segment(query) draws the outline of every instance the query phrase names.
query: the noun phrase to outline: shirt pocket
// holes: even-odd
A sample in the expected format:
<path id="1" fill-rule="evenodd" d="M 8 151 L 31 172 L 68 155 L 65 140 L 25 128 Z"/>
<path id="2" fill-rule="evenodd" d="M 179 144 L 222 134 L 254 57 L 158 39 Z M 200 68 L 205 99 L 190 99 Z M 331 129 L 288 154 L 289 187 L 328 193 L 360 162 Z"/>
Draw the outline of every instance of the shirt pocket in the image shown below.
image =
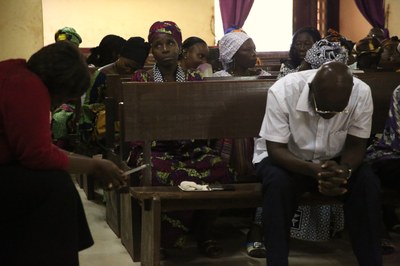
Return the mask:
<path id="1" fill-rule="evenodd" d="M 337 131 L 330 133 L 328 141 L 328 145 L 329 149 L 328 152 L 328 156 L 337 156 L 342 150 L 343 149 L 347 134 L 347 130 L 339 130 L 341 131 Z"/>

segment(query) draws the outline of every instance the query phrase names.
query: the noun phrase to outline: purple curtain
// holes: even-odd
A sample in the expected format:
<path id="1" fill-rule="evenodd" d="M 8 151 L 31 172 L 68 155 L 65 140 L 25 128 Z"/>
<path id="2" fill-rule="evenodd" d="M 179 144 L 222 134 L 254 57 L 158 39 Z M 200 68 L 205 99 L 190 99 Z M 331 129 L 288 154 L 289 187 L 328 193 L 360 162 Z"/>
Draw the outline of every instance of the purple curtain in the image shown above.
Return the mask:
<path id="1" fill-rule="evenodd" d="M 243 27 L 245 21 L 249 13 L 254 2 L 254 0 L 219 0 L 222 19 L 224 32 L 231 27 L 236 27 L 240 28 Z"/>
<path id="2" fill-rule="evenodd" d="M 385 17 L 384 0 L 355 0 L 355 2 L 358 8 L 362 14 L 373 27 L 378 27 L 382 29 L 384 29 L 386 37 L 388 37 L 389 36 L 388 31 L 385 27 Z"/>

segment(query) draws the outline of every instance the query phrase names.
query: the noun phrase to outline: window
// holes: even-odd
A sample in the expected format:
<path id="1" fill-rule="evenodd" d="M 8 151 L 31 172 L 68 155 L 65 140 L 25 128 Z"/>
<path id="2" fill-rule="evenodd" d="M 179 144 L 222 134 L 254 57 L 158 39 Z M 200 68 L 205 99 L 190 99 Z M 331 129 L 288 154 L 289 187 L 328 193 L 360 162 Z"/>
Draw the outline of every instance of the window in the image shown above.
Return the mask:
<path id="1" fill-rule="evenodd" d="M 320 32 L 324 33 L 328 31 L 326 24 L 327 26 L 327 0 L 317 0 L 317 28 Z"/>
<path id="2" fill-rule="evenodd" d="M 257 52 L 272 51 L 288 51 L 290 47 L 292 36 L 292 5 L 293 0 L 282 0 L 278 1 L 272 0 L 255 0 L 249 15 L 243 27 L 243 29 L 253 40 L 257 48 Z M 219 0 L 214 0 L 214 4 L 215 8 L 214 12 L 215 16 L 215 43 L 217 43 L 223 35 L 222 19 L 219 7 Z"/>

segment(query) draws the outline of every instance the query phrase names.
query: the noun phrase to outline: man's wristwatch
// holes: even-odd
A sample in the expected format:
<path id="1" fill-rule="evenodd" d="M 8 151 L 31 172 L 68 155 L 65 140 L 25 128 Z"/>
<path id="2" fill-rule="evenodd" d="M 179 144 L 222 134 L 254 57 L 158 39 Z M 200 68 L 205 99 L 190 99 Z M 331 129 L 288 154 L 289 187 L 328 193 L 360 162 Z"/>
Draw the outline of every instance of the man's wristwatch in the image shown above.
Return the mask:
<path id="1" fill-rule="evenodd" d="M 346 163 L 342 163 L 342 165 L 347 167 L 348 174 L 347 179 L 347 180 L 350 179 L 350 178 L 352 174 L 352 169 L 350 165 L 351 164 Z"/>

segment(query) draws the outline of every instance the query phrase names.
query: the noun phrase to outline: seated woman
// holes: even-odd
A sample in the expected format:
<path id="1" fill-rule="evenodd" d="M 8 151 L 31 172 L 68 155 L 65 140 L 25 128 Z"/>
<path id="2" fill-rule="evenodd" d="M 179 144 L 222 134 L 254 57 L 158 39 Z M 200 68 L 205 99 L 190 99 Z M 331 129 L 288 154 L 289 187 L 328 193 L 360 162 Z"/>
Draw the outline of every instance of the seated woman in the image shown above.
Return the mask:
<path id="1" fill-rule="evenodd" d="M 207 59 L 209 55 L 209 51 L 208 47 L 206 43 L 203 39 L 193 36 L 186 39 L 182 44 L 182 49 L 181 53 L 179 57 L 179 64 L 185 72 L 188 69 L 194 70 L 197 69 L 202 73 L 204 77 L 212 76 L 212 68 L 211 64 L 207 63 Z"/>
<path id="2" fill-rule="evenodd" d="M 60 41 L 44 47 L 30 57 L 28 61 L 21 59 L 12 59 L 0 62 L 0 173 L 3 189 L 0 195 L 4 214 L 0 220 L 1 249 L 0 256 L 2 265 L 61 265 L 70 266 L 79 265 L 78 252 L 94 244 L 88 226 L 80 197 L 69 173 L 80 174 L 90 174 L 101 180 L 105 188 L 120 188 L 126 184 L 121 171 L 115 164 L 107 160 L 90 158 L 66 152 L 52 144 L 49 115 L 51 105 L 57 106 L 71 98 L 80 97 L 89 86 L 90 78 L 85 59 L 76 46 L 67 41 Z"/>
<path id="3" fill-rule="evenodd" d="M 374 37 L 365 37 L 357 42 L 354 48 L 354 53 L 356 54 L 357 68 L 365 72 L 372 71 L 377 71 L 381 57 L 382 51 L 383 51 L 382 46 L 378 39 Z"/>
<path id="4" fill-rule="evenodd" d="M 130 37 L 125 43 L 116 61 L 101 67 L 95 71 L 92 77 L 92 83 L 85 96 L 83 107 L 83 113 L 79 125 L 80 138 L 88 151 L 88 155 L 91 155 L 104 152 L 103 147 L 105 132 L 105 106 L 104 102 L 106 94 L 106 85 L 107 75 L 113 74 L 126 75 L 131 75 L 137 70 L 143 68 L 149 53 L 150 46 L 142 37 Z"/>
<path id="5" fill-rule="evenodd" d="M 74 150 L 75 143 L 77 139 L 72 136 L 76 136 L 78 122 L 80 118 L 81 110 L 81 98 L 77 98 L 75 99 L 71 99 L 52 110 L 52 124 L 51 122 L 53 137 L 53 142 L 59 147 L 70 151 Z M 64 27 L 56 31 L 54 38 L 56 42 L 63 41 L 68 41 L 72 43 L 78 47 L 82 41 L 81 36 L 77 33 L 75 29 L 71 27 Z"/>
<path id="6" fill-rule="evenodd" d="M 395 159 L 398 152 L 395 147 L 399 137 L 396 129 L 398 121 L 394 118 L 399 114 L 396 111 L 399 105 L 399 92 L 395 89 L 391 103 L 388 119 L 386 123 L 384 132 L 382 137 L 379 141 L 372 144 L 367 151 L 367 160 L 370 161 L 377 174 L 381 179 L 383 186 L 398 186 L 395 176 L 399 174 L 396 165 L 397 160 Z M 395 46 L 390 39 L 378 41 L 384 39 L 382 34 L 370 34 L 370 36 L 364 38 L 357 42 L 354 49 L 357 60 L 357 68 L 366 72 L 371 72 L 381 70 L 394 70 L 397 58 L 391 55 L 394 51 L 391 49 Z M 400 232 L 400 222 L 397 218 L 394 205 L 385 201 L 382 207 L 383 215 L 382 236 L 381 243 L 383 254 L 391 254 L 396 250 L 388 231 L 395 231 Z M 380 33 L 380 28 L 374 28 L 374 32 Z"/>
<path id="7" fill-rule="evenodd" d="M 97 67 L 101 67 L 116 61 L 126 41 L 125 39 L 117 35 L 111 34 L 107 34 L 109 35 L 104 36 L 100 42 L 99 45 L 91 49 L 90 50 L 90 54 L 87 59 L 87 62 L 89 66 Z"/>
<path id="8" fill-rule="evenodd" d="M 310 49 L 315 42 L 320 40 L 321 36 L 319 32 L 316 28 L 312 27 L 303 27 L 294 33 L 289 51 L 289 58 L 281 60 L 281 65 L 280 72 L 278 76 L 278 79 L 288 74 L 293 72 L 297 72 L 302 70 L 309 69 L 309 66 L 305 63 L 304 58 L 308 49 Z"/>
<path id="9" fill-rule="evenodd" d="M 82 40 L 81 36 L 77 33 L 75 29 L 71 27 L 63 27 L 56 32 L 54 38 L 56 42 L 59 41 L 67 40 L 73 43 L 79 47 L 80 43 L 81 45 Z"/>
<path id="10" fill-rule="evenodd" d="M 234 178 L 233 173 L 212 147 L 207 140 L 180 140 L 178 141 L 155 141 L 152 145 L 151 157 L 152 167 L 152 185 L 159 186 L 178 186 L 183 181 L 191 181 L 201 184 L 224 183 L 232 183 Z M 132 77 L 132 81 L 147 82 L 179 82 L 203 80 L 199 71 L 188 69 L 184 71 L 178 62 L 182 41 L 181 31 L 173 21 L 157 21 L 150 27 L 148 40 L 151 45 L 151 51 L 156 62 L 154 66 L 148 71 L 142 70 L 136 71 Z M 193 212 L 168 212 L 162 216 L 162 227 L 161 246 L 165 248 L 184 246 L 187 233 L 192 230 L 195 232 L 198 247 L 201 253 L 208 257 L 219 257 L 224 249 L 216 243 L 211 233 L 212 227 L 217 215 L 214 211 L 197 211 Z M 133 143 L 130 159 L 130 164 L 134 166 L 141 165 L 143 161 L 143 151 L 141 143 Z"/>
<path id="11" fill-rule="evenodd" d="M 270 76 L 271 74 L 262 69 L 254 69 L 257 60 L 256 47 L 252 39 L 243 31 L 233 31 L 224 35 L 221 39 L 219 43 L 219 58 L 223 66 L 223 70 L 218 71 L 213 74 L 214 77 L 245 76 Z"/>
<path id="12" fill-rule="evenodd" d="M 350 68 L 354 66 L 355 67 L 356 62 L 356 58 L 354 54 L 352 53 L 355 43 L 345 37 L 338 32 L 330 28 L 329 30 L 328 28 L 327 36 L 323 37 L 330 42 L 338 42 L 345 49 L 346 49 L 348 57 L 347 64 Z"/>
<path id="13" fill-rule="evenodd" d="M 382 42 L 385 38 L 385 32 L 382 28 L 376 27 L 372 27 L 374 28 L 371 28 L 366 37 L 376 38 L 379 42 Z"/>
<path id="14" fill-rule="evenodd" d="M 130 37 L 125 43 L 119 55 L 117 60 L 111 63 L 101 67 L 94 73 L 93 78 L 93 83 L 92 87 L 88 90 L 87 95 L 85 100 L 85 104 L 103 103 L 104 101 L 106 80 L 106 76 L 110 74 L 114 74 L 125 75 L 133 74 L 137 69 L 142 69 L 147 58 L 150 50 L 150 46 L 143 38 L 139 37 Z"/>
<path id="15" fill-rule="evenodd" d="M 271 74 L 262 69 L 255 68 L 257 58 L 256 53 L 256 47 L 252 39 L 242 30 L 232 30 L 221 38 L 219 44 L 220 62 L 222 63 L 223 69 L 214 73 L 212 77 L 233 77 L 256 76 L 270 76 Z M 253 143 L 252 139 L 224 139 L 218 143 L 223 158 L 234 168 L 238 175 L 238 179 L 246 180 L 253 174 L 253 169 L 251 159 Z"/>
<path id="16" fill-rule="evenodd" d="M 324 63 L 334 61 L 342 62 L 347 64 L 348 57 L 348 53 L 346 49 L 338 42 L 331 42 L 324 38 L 313 44 L 311 48 L 308 50 L 304 59 L 305 62 L 310 65 L 310 69 L 316 69 L 323 65 Z"/>
<path id="17" fill-rule="evenodd" d="M 400 85 L 393 92 L 390 104 L 388 115 L 382 136 L 370 145 L 367 150 L 366 160 L 370 162 L 374 170 L 381 180 L 383 187 L 395 189 L 397 194 L 399 193 L 400 183 L 400 170 L 399 166 L 400 160 Z M 382 242 L 383 251 L 387 253 L 391 253 L 394 251 L 394 247 L 390 240 L 390 237 L 386 231 L 400 233 L 400 222 L 395 212 L 396 206 L 391 199 L 383 199 L 383 204 L 382 208 L 383 212 L 383 221 L 385 230 Z"/>
<path id="18" fill-rule="evenodd" d="M 213 77 L 231 77 L 254 76 L 269 76 L 271 74 L 262 69 L 254 69 L 257 58 L 255 45 L 253 41 L 244 31 L 234 30 L 224 35 L 219 43 L 220 59 L 224 69 L 214 73 Z M 252 138 L 244 139 L 223 139 L 218 143 L 220 147 L 221 155 L 235 170 L 238 176 L 238 180 L 247 182 L 253 179 L 253 166 L 251 160 L 252 156 L 253 142 Z M 261 208 L 256 211 L 256 217 L 249 231 L 247 243 L 247 251 L 250 256 L 257 257 L 265 257 L 265 248 L 263 244 L 261 230 Z"/>

